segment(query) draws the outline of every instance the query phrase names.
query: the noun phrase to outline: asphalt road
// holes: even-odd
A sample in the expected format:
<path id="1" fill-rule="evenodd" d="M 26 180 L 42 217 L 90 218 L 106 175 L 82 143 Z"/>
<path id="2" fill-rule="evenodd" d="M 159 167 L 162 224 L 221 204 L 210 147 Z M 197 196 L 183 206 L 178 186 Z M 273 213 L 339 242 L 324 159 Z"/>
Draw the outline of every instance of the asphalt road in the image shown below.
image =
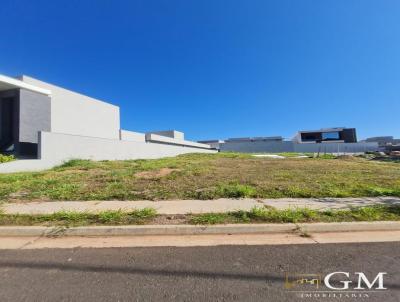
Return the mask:
<path id="1" fill-rule="evenodd" d="M 0 250 L 0 301 L 175 301 L 341 301 L 400 301 L 400 242 L 391 243 L 337 244 L 315 244 L 268 246 L 230 246 L 173 248 L 169 247 L 159 248 L 60 249 L 28 250 Z M 351 298 L 351 293 L 342 293 L 342 298 L 321 298 L 322 292 L 319 298 L 301 298 L 301 293 L 290 291 L 284 288 L 285 273 L 318 274 L 325 275 L 334 271 L 355 272 L 363 272 L 369 277 L 375 276 L 378 272 L 387 272 L 383 285 L 389 289 L 376 292 L 368 292 L 366 297 L 364 292 L 362 298 Z M 298 285 L 295 289 L 308 291 L 316 289 L 311 285 Z"/>

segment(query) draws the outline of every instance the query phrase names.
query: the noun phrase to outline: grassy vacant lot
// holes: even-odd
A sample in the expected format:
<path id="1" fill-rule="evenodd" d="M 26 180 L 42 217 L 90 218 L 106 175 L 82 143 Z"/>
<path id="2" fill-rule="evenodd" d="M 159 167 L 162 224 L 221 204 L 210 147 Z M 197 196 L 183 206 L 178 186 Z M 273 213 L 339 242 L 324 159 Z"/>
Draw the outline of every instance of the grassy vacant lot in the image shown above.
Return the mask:
<path id="1" fill-rule="evenodd" d="M 369 196 L 400 196 L 400 163 L 395 163 L 369 160 L 362 158 L 330 159 L 322 158 L 288 158 L 284 159 L 256 158 L 249 155 L 229 153 L 221 154 L 191 154 L 156 160 L 111 161 L 95 162 L 80 160 L 73 160 L 49 171 L 30 173 L 0 174 L 0 199 L 4 201 L 43 200 L 98 200 L 117 199 L 121 200 L 158 199 L 210 199 L 224 197 L 259 197 L 269 198 L 292 197 L 346 197 Z"/>
<path id="2" fill-rule="evenodd" d="M 106 211 L 98 213 L 72 212 L 60 212 L 44 215 L 26 215 L 4 214 L 0 213 L 0 226 L 9 225 L 28 225 L 61 226 L 70 227 L 74 226 L 95 225 L 124 225 L 147 224 L 199 224 L 203 225 L 212 224 L 241 223 L 297 223 L 359 221 L 400 221 L 400 206 L 379 205 L 381 206 L 375 206 L 349 209 L 345 210 L 334 210 L 318 211 L 305 208 L 281 210 L 269 208 L 256 207 L 249 211 L 238 211 L 226 213 L 215 213 L 191 215 L 157 215 L 156 211 L 150 208 L 128 212 L 118 211 Z"/>

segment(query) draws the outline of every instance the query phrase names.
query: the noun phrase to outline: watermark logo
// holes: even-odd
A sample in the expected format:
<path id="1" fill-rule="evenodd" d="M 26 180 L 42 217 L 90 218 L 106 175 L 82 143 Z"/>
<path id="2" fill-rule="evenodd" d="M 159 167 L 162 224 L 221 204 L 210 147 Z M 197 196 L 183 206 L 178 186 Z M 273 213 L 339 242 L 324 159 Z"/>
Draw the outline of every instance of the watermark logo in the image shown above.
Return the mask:
<path id="1" fill-rule="evenodd" d="M 325 275 L 321 274 L 301 274 L 297 273 L 291 274 L 287 273 L 285 276 L 284 288 L 289 291 L 297 293 L 299 297 L 304 298 L 369 298 L 372 293 L 382 292 L 388 289 L 384 284 L 384 278 L 387 273 L 385 272 L 380 272 L 373 276 L 369 275 L 369 276 L 362 272 L 356 272 L 352 273 L 338 271 L 340 272 L 333 272 Z"/>
<path id="2" fill-rule="evenodd" d="M 285 285 L 284 285 L 286 289 L 292 289 L 301 286 L 302 289 L 305 289 L 306 286 L 310 288 L 313 288 L 317 290 L 320 288 L 321 284 L 321 275 L 315 274 L 286 274 L 285 279 Z"/>

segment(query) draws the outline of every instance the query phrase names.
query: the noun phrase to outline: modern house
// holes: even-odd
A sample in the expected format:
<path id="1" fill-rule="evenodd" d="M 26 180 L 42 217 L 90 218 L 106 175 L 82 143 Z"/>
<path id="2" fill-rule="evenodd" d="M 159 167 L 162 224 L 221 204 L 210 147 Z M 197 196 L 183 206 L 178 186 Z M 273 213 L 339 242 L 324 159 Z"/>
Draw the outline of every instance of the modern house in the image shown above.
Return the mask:
<path id="1" fill-rule="evenodd" d="M 12 154 L 19 158 L 28 160 L 22 160 L 0 165 L 0 172 L 9 172 L 29 170 L 38 170 L 50 167 L 69 159 L 91 159 L 98 160 L 137 159 L 156 158 L 194 152 L 204 152 L 211 153 L 216 151 L 208 145 L 185 140 L 183 133 L 175 130 L 141 133 L 124 130 L 120 128 L 120 111 L 119 107 L 39 80 L 26 76 L 15 78 L 0 75 L 0 153 Z"/>
<path id="2" fill-rule="evenodd" d="M 325 143 L 329 142 L 344 143 L 357 143 L 356 130 L 357 129 L 353 128 L 337 127 L 339 128 L 324 128 L 319 130 L 315 130 L 299 131 L 296 135 L 294 139 L 297 143 Z"/>

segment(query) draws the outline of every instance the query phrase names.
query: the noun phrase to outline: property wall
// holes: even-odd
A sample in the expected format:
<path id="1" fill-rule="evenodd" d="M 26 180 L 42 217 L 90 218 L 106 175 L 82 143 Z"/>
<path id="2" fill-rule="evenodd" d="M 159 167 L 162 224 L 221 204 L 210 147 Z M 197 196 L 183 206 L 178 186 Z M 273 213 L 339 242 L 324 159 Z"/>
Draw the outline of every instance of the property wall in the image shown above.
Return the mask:
<path id="1" fill-rule="evenodd" d="M 124 130 L 121 129 L 120 132 L 120 140 L 127 141 L 145 142 L 146 141 L 145 136 L 145 134 L 143 133 L 136 132 Z"/>
<path id="2" fill-rule="evenodd" d="M 39 131 L 51 131 L 51 100 L 48 96 L 41 94 L 22 89 L 21 88 L 20 92 L 19 119 L 19 142 L 32 143 L 38 143 L 38 139 Z"/>
<path id="3" fill-rule="evenodd" d="M 198 143 L 200 143 L 208 145 L 212 148 L 215 149 L 219 150 L 222 143 L 221 141 L 198 141 Z"/>
<path id="4" fill-rule="evenodd" d="M 153 134 L 168 137 L 181 140 L 184 140 L 184 133 L 179 131 L 173 130 L 167 130 L 163 131 L 159 131 L 149 132 L 145 134 Z"/>
<path id="5" fill-rule="evenodd" d="M 41 132 L 40 139 L 40 149 L 39 153 L 42 160 L 54 162 L 58 162 L 73 159 L 109 160 L 145 159 L 158 158 L 188 153 L 215 153 L 216 151 L 208 149 L 203 149 L 183 146 L 162 144 L 147 142 L 126 141 L 79 136 L 49 132 Z"/>
<path id="6" fill-rule="evenodd" d="M 27 76 L 22 76 L 20 79 L 26 83 L 51 90 L 51 131 L 53 132 L 96 137 L 114 139 L 119 139 L 120 120 L 119 111 L 119 107 L 59 87 Z"/>
<path id="7" fill-rule="evenodd" d="M 153 133 L 146 133 L 146 141 L 161 144 L 177 145 L 181 146 L 190 147 L 206 149 L 210 149 L 210 146 L 206 144 L 203 144 L 191 141 L 187 141 L 179 139 L 169 137 L 155 134 Z"/>
<path id="8" fill-rule="evenodd" d="M 302 153 L 306 152 L 315 153 L 319 152 L 324 153 L 361 153 L 371 151 L 378 151 L 378 143 L 364 143 L 366 142 L 353 143 L 297 143 L 289 141 L 278 142 L 258 141 L 252 142 L 226 142 L 220 144 L 220 151 L 228 151 L 248 153 L 269 153 L 292 152 L 297 152 Z"/>
<path id="9" fill-rule="evenodd" d="M 298 144 L 294 144 L 294 152 L 310 152 L 317 153 L 315 152 L 326 153 L 361 153 L 373 151 L 378 151 L 379 148 L 378 143 L 369 143 L 359 142 L 357 143 L 316 143 Z"/>
<path id="10" fill-rule="evenodd" d="M 275 142 L 277 141 L 242 141 L 244 142 L 237 141 L 232 142 L 226 142 L 220 144 L 220 151 L 228 151 L 248 153 L 262 153 L 266 152 L 271 153 L 290 152 L 294 152 L 293 142 L 289 141 Z"/>

